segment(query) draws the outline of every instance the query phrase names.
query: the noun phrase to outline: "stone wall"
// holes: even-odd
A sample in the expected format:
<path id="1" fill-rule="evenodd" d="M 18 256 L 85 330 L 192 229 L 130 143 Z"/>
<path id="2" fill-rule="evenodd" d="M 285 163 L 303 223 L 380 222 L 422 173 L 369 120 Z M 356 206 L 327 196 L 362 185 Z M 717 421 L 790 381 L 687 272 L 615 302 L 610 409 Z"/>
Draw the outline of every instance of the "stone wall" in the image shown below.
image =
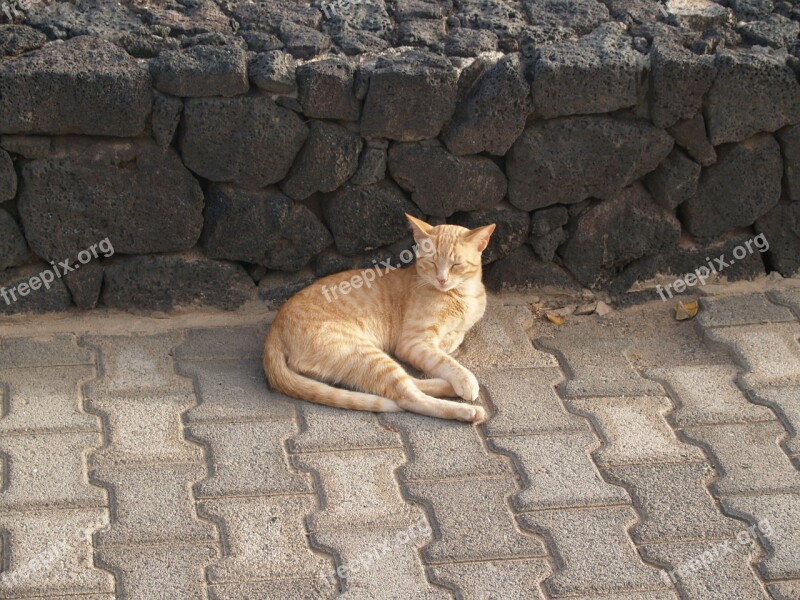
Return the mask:
<path id="1" fill-rule="evenodd" d="M 67 259 L 78 268 L 13 302 L 0 300 L 0 313 L 55 310 L 71 305 L 163 310 L 192 303 L 232 309 L 257 296 L 274 306 L 316 277 L 397 257 L 411 242 L 403 213 L 470 227 L 495 222 L 498 230 L 486 254 L 486 283 L 491 287 L 595 288 L 621 294 L 658 273 L 684 274 L 763 232 L 771 247 L 729 266 L 724 274 L 733 280 L 775 270 L 788 277 L 800 271 L 800 101 L 798 32 L 800 11 L 794 2 L 673 0 L 664 5 L 646 0 L 340 0 L 330 2 L 166 0 L 148 8 L 132 2 L 6 0 L 0 6 L 0 114 L 0 288 L 13 289 Z M 107 239 L 115 253 L 78 261 L 79 254 Z"/>

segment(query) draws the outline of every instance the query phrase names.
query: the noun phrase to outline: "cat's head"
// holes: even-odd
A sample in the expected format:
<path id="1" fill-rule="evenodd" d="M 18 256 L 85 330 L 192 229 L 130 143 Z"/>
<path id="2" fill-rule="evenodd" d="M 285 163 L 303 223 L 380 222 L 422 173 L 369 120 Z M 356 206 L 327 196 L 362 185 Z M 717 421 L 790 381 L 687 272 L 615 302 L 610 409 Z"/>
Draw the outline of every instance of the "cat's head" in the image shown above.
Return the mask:
<path id="1" fill-rule="evenodd" d="M 418 274 L 426 283 L 443 292 L 457 288 L 481 276 L 481 254 L 486 247 L 495 228 L 495 224 L 486 225 L 472 230 L 455 225 L 445 225 L 433 226 L 410 215 L 405 214 L 412 228 L 417 247 L 416 267 Z"/>

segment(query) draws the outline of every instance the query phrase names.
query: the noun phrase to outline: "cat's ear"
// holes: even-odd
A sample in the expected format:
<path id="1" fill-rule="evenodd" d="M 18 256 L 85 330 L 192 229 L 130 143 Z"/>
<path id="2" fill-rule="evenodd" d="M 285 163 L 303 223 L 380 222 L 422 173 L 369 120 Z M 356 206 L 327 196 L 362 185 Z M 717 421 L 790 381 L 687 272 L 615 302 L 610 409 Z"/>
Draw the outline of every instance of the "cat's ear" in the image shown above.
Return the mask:
<path id="1" fill-rule="evenodd" d="M 473 244 L 476 249 L 481 253 L 487 246 L 496 226 L 494 223 L 471 230 L 465 235 L 465 239 L 469 244 Z"/>
<path id="2" fill-rule="evenodd" d="M 409 222 L 412 228 L 414 237 L 417 242 L 420 243 L 422 239 L 429 237 L 433 226 L 429 225 L 429 224 L 406 213 L 405 215 Z"/>

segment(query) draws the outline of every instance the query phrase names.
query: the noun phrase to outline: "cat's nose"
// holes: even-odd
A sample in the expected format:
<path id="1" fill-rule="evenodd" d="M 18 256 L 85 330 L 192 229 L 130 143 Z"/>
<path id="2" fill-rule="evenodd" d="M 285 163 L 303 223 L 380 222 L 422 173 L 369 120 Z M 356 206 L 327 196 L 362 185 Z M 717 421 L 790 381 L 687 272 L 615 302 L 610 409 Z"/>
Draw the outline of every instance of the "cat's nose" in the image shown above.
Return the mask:
<path id="1" fill-rule="evenodd" d="M 447 277 L 444 277 L 441 276 L 437 277 L 437 280 L 440 285 L 444 285 L 447 281 Z"/>

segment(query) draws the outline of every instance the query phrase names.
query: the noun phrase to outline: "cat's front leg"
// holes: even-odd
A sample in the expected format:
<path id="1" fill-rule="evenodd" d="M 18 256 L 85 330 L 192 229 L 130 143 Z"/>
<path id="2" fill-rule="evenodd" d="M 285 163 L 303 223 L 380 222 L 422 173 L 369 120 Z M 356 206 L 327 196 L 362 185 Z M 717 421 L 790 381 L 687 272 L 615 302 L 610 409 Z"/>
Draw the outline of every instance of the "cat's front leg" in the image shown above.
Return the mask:
<path id="1" fill-rule="evenodd" d="M 440 348 L 448 354 L 452 354 L 456 351 L 463 341 L 466 333 L 462 331 L 452 331 L 445 336 L 440 343 Z"/>
<path id="2" fill-rule="evenodd" d="M 476 377 L 467 369 L 442 349 L 439 342 L 434 340 L 410 340 L 399 343 L 397 350 L 397 356 L 431 377 L 442 378 L 449 382 L 458 396 L 469 401 L 476 401 L 479 396 L 479 384 Z"/>

